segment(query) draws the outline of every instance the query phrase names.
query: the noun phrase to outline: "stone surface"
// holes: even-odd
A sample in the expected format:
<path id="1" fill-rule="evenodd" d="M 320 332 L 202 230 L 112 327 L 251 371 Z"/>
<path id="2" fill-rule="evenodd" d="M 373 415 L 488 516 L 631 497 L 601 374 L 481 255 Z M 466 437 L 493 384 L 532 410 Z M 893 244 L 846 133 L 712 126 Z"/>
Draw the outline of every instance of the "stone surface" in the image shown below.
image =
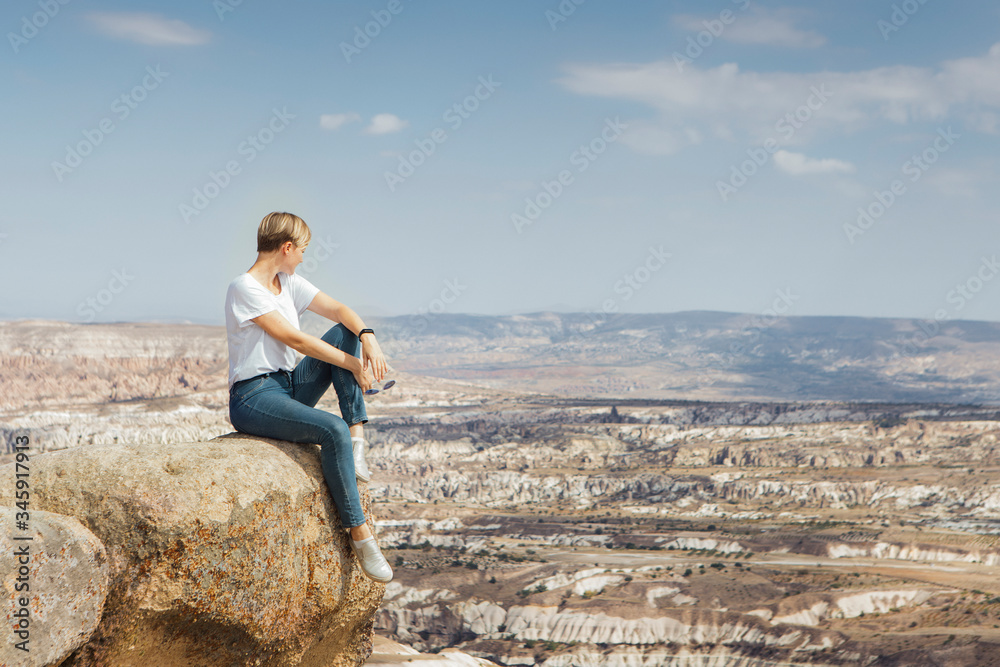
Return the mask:
<path id="1" fill-rule="evenodd" d="M 371 651 L 373 619 L 385 587 L 366 578 L 355 562 L 321 471 L 318 445 L 303 445 L 232 434 L 201 443 L 90 446 L 31 457 L 32 507 L 76 517 L 103 542 L 108 556 L 109 589 L 102 619 L 90 640 L 73 653 L 66 665 L 201 665 L 254 665 L 336 667 L 361 664 Z M 0 489 L 0 505 L 12 505 L 11 488 Z M 362 484 L 362 501 L 370 517 L 370 495 Z M 13 476 L 12 465 L 0 469 L 6 480 Z"/>
<path id="2" fill-rule="evenodd" d="M 7 635 L 0 647 L 0 665 L 16 665 L 27 667 L 59 664 L 75 649 L 88 641 L 99 623 L 109 584 L 108 562 L 105 548 L 97 537 L 73 517 L 37 510 L 30 511 L 26 530 L 15 529 L 22 510 L 0 506 L 0 522 L 9 529 L 0 531 L 0 550 L 3 554 L 0 587 L 4 594 Z M 14 612 L 27 612 L 25 635 L 15 636 L 11 631 L 23 617 Z M 16 645 L 22 643 L 24 651 Z"/>

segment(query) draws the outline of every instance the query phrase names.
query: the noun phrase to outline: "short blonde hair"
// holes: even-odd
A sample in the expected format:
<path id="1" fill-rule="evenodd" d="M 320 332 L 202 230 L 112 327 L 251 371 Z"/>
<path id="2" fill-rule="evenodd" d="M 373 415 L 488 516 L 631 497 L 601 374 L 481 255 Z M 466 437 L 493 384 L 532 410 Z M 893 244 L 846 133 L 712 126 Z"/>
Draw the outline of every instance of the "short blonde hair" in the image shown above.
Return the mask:
<path id="1" fill-rule="evenodd" d="M 311 232 L 307 224 L 299 217 L 293 214 L 285 212 L 272 212 L 263 218 L 257 231 L 257 252 L 270 252 L 278 249 L 288 241 L 292 241 L 297 247 L 305 247 L 311 239 Z"/>

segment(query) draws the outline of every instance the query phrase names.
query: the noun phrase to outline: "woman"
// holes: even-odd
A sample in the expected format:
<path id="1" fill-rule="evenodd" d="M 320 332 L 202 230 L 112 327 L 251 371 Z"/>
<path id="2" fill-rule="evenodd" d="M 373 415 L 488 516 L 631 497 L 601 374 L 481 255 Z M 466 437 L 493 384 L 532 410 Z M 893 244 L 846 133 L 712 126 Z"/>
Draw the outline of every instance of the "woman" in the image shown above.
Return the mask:
<path id="1" fill-rule="evenodd" d="M 329 297 L 295 272 L 312 235 L 304 220 L 291 214 L 275 212 L 264 217 L 257 232 L 257 262 L 229 285 L 225 302 L 229 359 L 230 419 L 237 431 L 299 443 L 320 443 L 322 470 L 344 527 L 349 529 L 351 546 L 366 576 L 384 584 L 392 579 L 392 571 L 375 540 L 362 509 L 356 478 L 368 482 L 369 475 L 364 456 L 363 424 L 367 422 L 363 393 L 370 389 L 373 379 L 381 381 L 388 367 L 374 333 L 353 310 Z M 299 331 L 299 318 L 307 309 L 338 323 L 319 338 Z M 339 399 L 341 417 L 313 407 L 332 384 Z M 297 366 L 293 349 L 306 355 Z"/>

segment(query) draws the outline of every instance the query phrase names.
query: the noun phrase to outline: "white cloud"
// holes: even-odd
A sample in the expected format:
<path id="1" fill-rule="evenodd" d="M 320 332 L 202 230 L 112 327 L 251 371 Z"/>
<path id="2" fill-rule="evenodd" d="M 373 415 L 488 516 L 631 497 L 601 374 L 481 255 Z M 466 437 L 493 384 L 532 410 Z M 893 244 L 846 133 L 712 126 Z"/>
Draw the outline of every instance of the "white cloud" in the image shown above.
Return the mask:
<path id="1" fill-rule="evenodd" d="M 135 12 L 91 12 L 87 17 L 101 32 L 111 37 L 148 45 L 197 45 L 207 43 L 211 37 L 211 31 L 197 29 L 180 20 L 168 18 L 159 14 Z"/>
<path id="2" fill-rule="evenodd" d="M 795 13 L 787 9 L 771 11 L 762 8 L 758 8 L 748 13 L 734 12 L 734 17 L 728 25 L 722 24 L 721 31 L 717 28 L 719 39 L 741 44 L 765 45 L 798 48 L 812 48 L 824 45 L 827 41 L 824 36 L 814 31 L 803 30 L 795 26 Z M 707 18 L 684 15 L 675 17 L 674 22 L 685 30 L 694 31 L 701 31 L 706 29 L 705 21 L 718 22 L 716 17 Z"/>
<path id="3" fill-rule="evenodd" d="M 335 130 L 348 123 L 360 120 L 359 114 L 353 113 L 333 114 L 324 114 L 320 116 L 320 128 L 327 130 Z"/>
<path id="4" fill-rule="evenodd" d="M 369 125 L 365 128 L 364 132 L 368 134 L 380 135 L 397 132 L 403 129 L 409 125 L 408 121 L 403 120 L 394 114 L 386 113 L 382 113 L 372 117 Z"/>
<path id="5" fill-rule="evenodd" d="M 937 68 L 896 66 L 845 72 L 769 72 L 743 71 L 733 62 L 705 70 L 688 63 L 681 72 L 672 60 L 633 64 L 570 65 L 558 82 L 573 93 L 646 103 L 661 114 L 657 125 L 664 135 L 699 130 L 727 139 L 742 130 L 751 141 L 760 142 L 772 137 L 785 145 L 805 142 L 818 131 L 832 128 L 847 133 L 880 121 L 902 124 L 924 121 L 942 122 L 956 117 L 978 131 L 991 132 L 998 131 L 991 121 L 1000 111 L 1000 44 L 996 44 L 986 55 L 942 62 Z M 778 129 L 785 118 L 784 130 L 795 125 L 794 136 L 782 136 Z M 799 112 L 801 118 L 789 124 L 788 116 Z"/>
<path id="6" fill-rule="evenodd" d="M 821 159 L 810 158 L 803 154 L 791 152 L 784 150 L 779 150 L 773 155 L 775 164 L 780 170 L 792 175 L 826 174 L 839 173 L 853 173 L 857 170 L 854 165 L 849 162 L 831 158 Z"/>

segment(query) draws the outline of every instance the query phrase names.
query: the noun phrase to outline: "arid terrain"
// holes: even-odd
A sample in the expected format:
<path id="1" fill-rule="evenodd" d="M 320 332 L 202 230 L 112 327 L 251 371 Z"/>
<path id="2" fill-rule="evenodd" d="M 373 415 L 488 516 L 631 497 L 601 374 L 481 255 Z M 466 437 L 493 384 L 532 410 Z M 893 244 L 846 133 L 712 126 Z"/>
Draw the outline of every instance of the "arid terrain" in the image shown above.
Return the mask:
<path id="1" fill-rule="evenodd" d="M 428 653 L 450 647 L 505 665 L 742 665 L 1000 665 L 1000 423 L 998 419 L 1000 327 L 985 323 L 950 323 L 950 330 L 894 357 L 888 339 L 919 328 L 918 322 L 856 319 L 823 328 L 809 318 L 782 319 L 736 353 L 714 358 L 742 337 L 738 316 L 692 314 L 620 317 L 585 335 L 571 335 L 578 322 L 567 316 L 426 320 L 419 334 L 406 334 L 405 317 L 379 323 L 399 385 L 369 401 L 369 459 L 381 542 L 396 571 L 376 620 L 376 633 Z M 9 447 L 14 435 L 28 434 L 39 451 L 117 442 L 173 443 L 202 440 L 233 431 L 227 420 L 225 328 L 166 324 L 75 325 L 53 322 L 0 323 L 0 428 Z M 319 406 L 337 412 L 332 393 Z"/>

